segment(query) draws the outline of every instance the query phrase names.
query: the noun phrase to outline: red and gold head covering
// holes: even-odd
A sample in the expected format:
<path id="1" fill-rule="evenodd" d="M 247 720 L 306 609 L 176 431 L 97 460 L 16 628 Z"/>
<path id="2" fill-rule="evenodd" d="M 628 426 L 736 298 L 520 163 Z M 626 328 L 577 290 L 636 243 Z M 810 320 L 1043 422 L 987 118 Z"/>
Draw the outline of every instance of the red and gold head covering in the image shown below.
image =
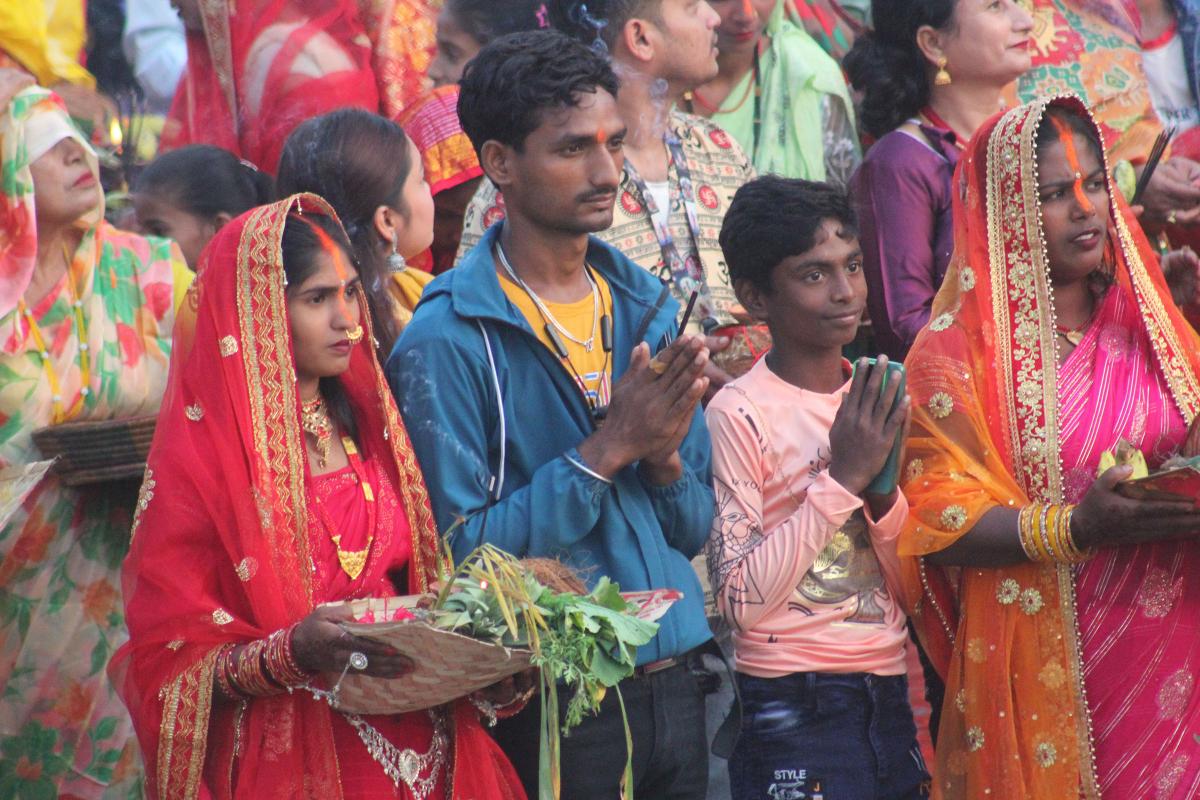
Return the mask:
<path id="1" fill-rule="evenodd" d="M 199 272 L 179 313 L 167 387 L 134 519 L 131 549 L 122 573 L 129 642 L 116 655 L 109 672 L 131 712 L 146 761 L 151 798 L 228 797 L 234 744 L 238 740 L 238 796 L 339 798 L 341 793 L 328 706 L 301 692 L 254 700 L 244 712 L 213 702 L 213 661 L 222 645 L 254 641 L 304 618 L 322 599 L 313 588 L 306 490 L 307 464 L 287 309 L 281 247 L 284 228 L 292 214 L 337 217 L 325 201 L 314 195 L 299 195 L 252 210 L 224 226 L 204 251 Z M 364 344 L 353 349 L 348 369 L 339 379 L 354 414 L 362 451 L 374 453 L 401 497 L 412 534 L 412 556 L 407 569 L 409 592 L 424 592 L 440 572 L 440 546 L 421 474 L 374 348 Z M 358 295 L 365 342 L 371 342 L 371 322 L 362 294 Z"/>
<path id="2" fill-rule="evenodd" d="M 939 569 L 925 559 L 957 542 L 993 507 L 1065 502 L 1059 436 L 1056 322 L 1038 191 L 1037 131 L 1050 106 L 1065 109 L 1100 129 L 1077 96 L 1037 100 L 993 117 L 976 133 L 954 174 L 955 251 L 946 278 L 933 303 L 930 322 L 917 338 L 906 361 L 913 416 L 902 486 L 912 512 L 899 544 L 912 618 L 947 687 L 938 745 L 936 797 L 1098 797 L 1070 566 L 1027 563 L 995 568 Z M 1153 253 L 1130 209 L 1110 185 L 1109 238 L 1114 287 L 1132 299 L 1175 404 L 1187 421 L 1200 412 L 1200 342 L 1173 302 Z"/>
<path id="3" fill-rule="evenodd" d="M 459 85 L 453 84 L 434 89 L 408 108 L 397 120 L 421 153 L 427 179 L 433 195 L 459 185 L 483 174 L 472 144 L 460 125 L 457 110 Z"/>

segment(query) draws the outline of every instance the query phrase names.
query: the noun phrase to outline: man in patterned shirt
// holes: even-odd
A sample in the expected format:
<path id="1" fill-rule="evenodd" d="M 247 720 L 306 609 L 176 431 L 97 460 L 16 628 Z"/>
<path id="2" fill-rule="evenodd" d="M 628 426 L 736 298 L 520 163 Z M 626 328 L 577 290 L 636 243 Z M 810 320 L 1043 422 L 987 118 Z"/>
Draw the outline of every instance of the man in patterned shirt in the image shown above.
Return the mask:
<path id="1" fill-rule="evenodd" d="M 682 309 L 695 289 L 699 295 L 688 331 L 732 336 L 732 347 L 713 359 L 735 373 L 749 367 L 744 349 L 748 344 L 756 352 L 766 348 L 761 330 L 743 334 L 736 326 L 747 319 L 733 292 L 718 237 L 725 212 L 736 190 L 755 175 L 743 151 L 724 130 L 703 118 L 683 113 L 674 107 L 684 93 L 712 79 L 717 73 L 715 30 L 720 18 L 705 0 L 552 0 L 548 5 L 552 26 L 585 43 L 609 53 L 622 86 L 616 103 L 629 129 L 624 145 L 625 162 L 612 226 L 596 235 L 669 285 Z M 487 228 L 504 217 L 504 200 L 490 180 L 483 182 L 465 213 L 459 259 L 478 242 Z M 721 369 L 707 371 L 713 393 L 729 378 Z M 709 346 L 716 352 L 722 345 L 710 338 Z"/>

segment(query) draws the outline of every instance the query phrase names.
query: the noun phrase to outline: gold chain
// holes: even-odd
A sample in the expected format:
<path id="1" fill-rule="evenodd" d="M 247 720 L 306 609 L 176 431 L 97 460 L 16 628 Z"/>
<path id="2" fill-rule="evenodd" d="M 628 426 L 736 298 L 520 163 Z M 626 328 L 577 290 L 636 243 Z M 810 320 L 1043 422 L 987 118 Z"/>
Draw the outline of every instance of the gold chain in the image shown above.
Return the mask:
<path id="1" fill-rule="evenodd" d="M 308 434 L 314 437 L 318 456 L 318 465 L 323 470 L 327 463 L 331 445 L 333 432 L 333 424 L 331 420 L 323 397 L 319 393 L 313 400 L 303 402 L 301 409 L 301 421 L 302 429 Z"/>

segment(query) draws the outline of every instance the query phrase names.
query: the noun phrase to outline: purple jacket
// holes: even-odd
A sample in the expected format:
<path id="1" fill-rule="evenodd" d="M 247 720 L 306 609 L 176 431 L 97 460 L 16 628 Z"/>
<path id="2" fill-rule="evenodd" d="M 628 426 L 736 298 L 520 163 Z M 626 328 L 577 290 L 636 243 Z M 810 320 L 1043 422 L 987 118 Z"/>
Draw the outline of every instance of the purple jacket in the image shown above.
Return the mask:
<path id="1" fill-rule="evenodd" d="M 868 286 L 868 307 L 878 347 L 892 359 L 903 359 L 921 328 L 927 323 L 933 298 L 945 275 L 953 248 L 951 178 L 959 156 L 952 132 L 922 125 L 923 141 L 899 129 L 880 138 L 870 149 L 851 179 L 850 190 L 859 217 L 860 237 Z"/>

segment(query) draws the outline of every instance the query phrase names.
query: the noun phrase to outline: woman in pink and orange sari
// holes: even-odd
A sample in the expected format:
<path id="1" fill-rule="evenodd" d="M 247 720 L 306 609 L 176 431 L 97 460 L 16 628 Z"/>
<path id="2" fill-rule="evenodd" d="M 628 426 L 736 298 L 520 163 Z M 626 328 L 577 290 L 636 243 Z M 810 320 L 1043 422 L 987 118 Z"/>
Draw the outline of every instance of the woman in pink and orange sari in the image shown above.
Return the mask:
<path id="1" fill-rule="evenodd" d="M 955 255 L 926 327 L 907 360 L 914 412 L 903 485 L 913 511 L 901 541 L 914 622 L 947 685 L 935 771 L 934 797 L 1058 800 L 1069 797 L 1193 799 L 1200 790 L 1200 760 L 1193 737 L 1200 728 L 1200 581 L 1200 513 L 1190 503 L 1130 499 L 1115 490 L 1130 468 L 1116 466 L 1097 477 L 1100 456 L 1123 438 L 1142 450 L 1152 469 L 1178 453 L 1195 456 L 1200 434 L 1188 432 L 1200 409 L 1200 341 L 1180 313 L 1138 223 L 1109 185 L 1098 127 L 1077 97 L 1032 102 L 995 117 L 976 134 L 955 175 Z"/>

